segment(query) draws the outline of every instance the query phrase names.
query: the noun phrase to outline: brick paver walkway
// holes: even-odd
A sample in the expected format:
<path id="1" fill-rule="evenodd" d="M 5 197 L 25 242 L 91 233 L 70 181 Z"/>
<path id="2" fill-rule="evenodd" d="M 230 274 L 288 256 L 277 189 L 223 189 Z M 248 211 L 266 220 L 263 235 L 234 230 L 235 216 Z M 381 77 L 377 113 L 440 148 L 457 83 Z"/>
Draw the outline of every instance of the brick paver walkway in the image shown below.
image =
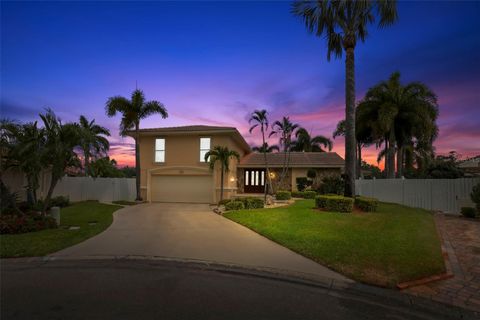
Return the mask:
<path id="1" fill-rule="evenodd" d="M 442 240 L 443 249 L 447 252 L 449 262 L 447 266 L 447 271 L 453 273 L 454 277 L 449 279 L 418 286 L 404 290 L 411 294 L 430 298 L 434 300 L 452 304 L 480 312 L 480 221 L 454 216 L 450 216 L 436 213 L 435 218 L 436 225 Z"/>

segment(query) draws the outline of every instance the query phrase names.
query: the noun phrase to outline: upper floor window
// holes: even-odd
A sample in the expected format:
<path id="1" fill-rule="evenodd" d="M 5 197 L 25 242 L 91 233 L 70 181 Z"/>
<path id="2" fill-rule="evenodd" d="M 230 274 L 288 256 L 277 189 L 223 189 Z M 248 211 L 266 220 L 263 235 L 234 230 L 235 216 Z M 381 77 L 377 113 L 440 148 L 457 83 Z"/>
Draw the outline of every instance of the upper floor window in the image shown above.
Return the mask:
<path id="1" fill-rule="evenodd" d="M 205 162 L 205 156 L 208 151 L 210 151 L 211 143 L 210 145 L 211 139 L 209 138 L 200 138 L 200 162 Z"/>
<path id="2" fill-rule="evenodd" d="M 161 163 L 165 162 L 165 139 L 163 138 L 159 138 L 155 139 L 155 162 L 160 163 Z"/>

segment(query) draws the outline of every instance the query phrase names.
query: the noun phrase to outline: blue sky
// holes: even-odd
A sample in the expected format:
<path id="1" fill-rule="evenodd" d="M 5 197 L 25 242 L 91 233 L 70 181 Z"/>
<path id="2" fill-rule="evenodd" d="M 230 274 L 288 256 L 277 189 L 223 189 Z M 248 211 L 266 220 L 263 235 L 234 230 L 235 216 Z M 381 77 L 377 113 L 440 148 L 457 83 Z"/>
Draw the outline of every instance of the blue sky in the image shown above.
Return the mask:
<path id="1" fill-rule="evenodd" d="M 118 118 L 106 118 L 103 106 L 108 97 L 115 95 L 129 96 L 137 83 L 148 98 L 164 102 L 171 116 L 166 120 L 153 116 L 142 123 L 143 127 L 195 124 L 229 125 L 238 127 L 251 143 L 259 142 L 256 137 L 248 135 L 246 118 L 256 108 L 267 108 L 274 120 L 286 114 L 314 133 L 330 136 L 344 109 L 344 59 L 327 61 L 325 41 L 307 33 L 301 20 L 290 14 L 290 2 L 198 2 L 1 2 L 1 90 L 0 103 L 2 116 L 25 121 L 34 120 L 45 107 L 52 107 L 64 121 L 77 120 L 81 113 L 112 130 L 112 155 L 121 163 L 131 163 L 133 150 L 129 139 L 118 137 Z M 368 88 L 397 70 L 401 72 L 403 81 L 423 81 L 438 94 L 440 105 L 440 136 L 435 145 L 440 153 L 456 150 L 465 156 L 480 153 L 480 45 L 479 26 L 480 2 L 399 2 L 399 21 L 393 26 L 382 30 L 372 25 L 366 43 L 357 45 L 356 61 L 357 99 L 361 99 Z M 334 150 L 343 155 L 342 139 L 336 141 Z M 371 149 L 366 156 L 372 162 L 377 151 Z"/>

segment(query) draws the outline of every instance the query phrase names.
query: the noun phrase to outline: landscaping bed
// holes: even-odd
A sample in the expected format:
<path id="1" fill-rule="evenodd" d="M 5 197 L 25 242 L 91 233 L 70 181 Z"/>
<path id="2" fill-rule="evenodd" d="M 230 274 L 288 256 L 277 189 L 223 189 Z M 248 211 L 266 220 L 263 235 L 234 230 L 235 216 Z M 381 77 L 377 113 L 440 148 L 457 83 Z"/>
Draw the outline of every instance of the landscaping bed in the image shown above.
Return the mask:
<path id="1" fill-rule="evenodd" d="M 118 206 L 103 204 L 95 201 L 88 201 L 71 204 L 73 205 L 61 209 L 61 222 L 58 228 L 18 234 L 0 234 L 0 257 L 4 258 L 11 257 L 41 256 L 58 251 L 62 249 L 79 243 L 105 230 L 113 221 L 113 212 L 123 207 Z"/>
<path id="2" fill-rule="evenodd" d="M 224 216 L 243 225 L 284 246 L 360 282 L 394 288 L 398 283 L 422 278 L 427 276 L 443 273 L 445 269 L 441 249 L 432 214 L 426 210 L 407 207 L 395 204 L 379 203 L 376 212 L 366 212 L 358 214 L 321 211 L 315 208 L 315 200 L 300 200 L 289 206 L 272 209 L 243 210 L 226 212 Z"/>

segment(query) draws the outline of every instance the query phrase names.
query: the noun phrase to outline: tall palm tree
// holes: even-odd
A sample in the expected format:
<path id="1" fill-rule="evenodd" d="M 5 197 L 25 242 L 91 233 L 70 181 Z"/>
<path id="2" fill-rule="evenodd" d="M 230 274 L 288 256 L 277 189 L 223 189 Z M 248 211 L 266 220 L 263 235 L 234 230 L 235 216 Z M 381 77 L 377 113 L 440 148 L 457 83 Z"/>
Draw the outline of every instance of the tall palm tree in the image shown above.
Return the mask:
<path id="1" fill-rule="evenodd" d="M 205 161 L 208 161 L 212 170 L 214 169 L 216 161 L 220 163 L 221 177 L 221 186 L 220 201 L 224 200 L 223 199 L 224 181 L 224 173 L 228 172 L 229 170 L 230 159 L 233 158 L 239 161 L 240 157 L 236 151 L 230 150 L 226 147 L 220 146 L 215 146 L 212 150 L 208 151 L 205 155 Z"/>
<path id="2" fill-rule="evenodd" d="M 280 150 L 278 145 L 270 145 L 266 142 L 261 146 L 256 146 L 252 147 L 252 151 L 262 153 L 266 152 L 267 153 L 271 153 L 275 151 L 277 152 Z"/>
<path id="3" fill-rule="evenodd" d="M 109 142 L 105 136 L 110 136 L 110 133 L 108 129 L 99 125 L 95 123 L 95 119 L 89 122 L 85 116 L 81 115 L 79 121 L 81 142 L 80 143 L 80 148 L 84 156 L 84 162 L 85 174 L 86 176 L 91 175 L 90 168 L 90 159 L 93 157 L 105 155 L 109 149 Z"/>
<path id="4" fill-rule="evenodd" d="M 292 137 L 295 133 L 299 126 L 298 124 L 292 123 L 288 117 L 284 117 L 279 121 L 275 121 L 272 125 L 272 130 L 269 136 L 270 137 L 275 135 L 279 135 L 279 145 L 283 147 L 284 157 L 284 164 L 282 169 L 282 173 L 280 177 L 280 185 L 282 186 L 285 178 L 288 172 L 290 157 L 290 151 L 292 144 Z"/>
<path id="5" fill-rule="evenodd" d="M 387 174 L 387 178 L 395 178 L 395 153 L 397 153 L 397 176 L 401 177 L 404 165 L 404 154 L 405 148 L 417 142 L 424 150 L 431 149 L 431 145 L 438 134 L 438 129 L 436 122 L 438 115 L 438 106 L 436 94 L 424 84 L 419 82 L 413 82 L 402 86 L 400 80 L 400 73 L 394 72 L 387 81 L 383 81 L 368 90 L 363 101 L 359 104 L 358 108 L 371 127 L 372 135 L 378 141 L 377 145 L 385 144 L 384 151 L 380 153 L 379 159 L 385 156 L 385 167 Z"/>
<path id="6" fill-rule="evenodd" d="M 345 90 L 346 102 L 345 117 L 346 121 L 345 150 L 346 165 L 345 170 L 345 196 L 355 196 L 355 187 L 354 183 L 355 175 L 356 150 L 355 133 L 355 85 L 354 52 L 358 40 L 364 42 L 367 36 L 367 26 L 375 22 L 375 12 L 379 17 L 379 26 L 383 27 L 393 24 L 397 18 L 396 0 L 374 1 L 365 0 L 359 1 L 338 1 L 332 0 L 318 1 L 298 0 L 293 3 L 292 10 L 293 14 L 302 18 L 308 31 L 320 37 L 325 37 L 327 41 L 327 59 L 330 60 L 332 52 L 336 58 L 341 58 L 344 50 L 346 55 L 346 83 Z"/>
<path id="7" fill-rule="evenodd" d="M 299 128 L 295 134 L 296 140 L 292 144 L 291 150 L 301 152 L 324 152 L 323 148 L 327 148 L 330 152 L 333 146 L 333 142 L 328 138 L 324 136 L 319 135 L 312 137 L 308 131 L 304 128 Z"/>
<path id="8" fill-rule="evenodd" d="M 49 168 L 51 172 L 50 185 L 44 202 L 43 213 L 45 213 L 49 205 L 52 194 L 57 183 L 64 176 L 66 167 L 80 167 L 80 162 L 74 148 L 80 145 L 80 132 L 79 125 L 75 123 L 69 123 L 63 124 L 56 116 L 52 110 L 48 109 L 45 114 L 39 114 L 44 126 L 45 134 L 45 150 L 42 154 L 42 162 L 44 166 Z"/>
<path id="9" fill-rule="evenodd" d="M 261 133 L 262 137 L 262 145 L 266 144 L 265 136 L 268 130 L 269 126 L 268 115 L 266 109 L 256 110 L 250 115 L 249 123 L 251 126 L 248 133 L 252 133 L 256 128 L 260 128 Z M 264 196 L 264 200 L 266 204 L 266 198 L 268 190 L 271 192 L 273 192 L 268 162 L 267 159 L 266 150 L 263 150 L 264 160 L 266 172 L 267 179 L 268 183 L 265 185 Z"/>
<path id="10" fill-rule="evenodd" d="M 117 112 L 122 114 L 122 117 L 120 125 L 120 135 L 125 136 L 129 130 L 134 132 L 135 148 L 136 184 L 136 191 L 137 193 L 136 200 L 141 200 L 140 185 L 140 175 L 141 171 L 140 164 L 139 137 L 140 121 L 154 114 L 160 114 L 163 119 L 167 118 L 168 114 L 167 110 L 163 104 L 154 100 L 150 101 L 146 101 L 143 91 L 137 89 L 132 93 L 130 101 L 126 98 L 119 96 L 110 97 L 106 103 L 106 112 L 109 117 L 116 116 Z"/>

